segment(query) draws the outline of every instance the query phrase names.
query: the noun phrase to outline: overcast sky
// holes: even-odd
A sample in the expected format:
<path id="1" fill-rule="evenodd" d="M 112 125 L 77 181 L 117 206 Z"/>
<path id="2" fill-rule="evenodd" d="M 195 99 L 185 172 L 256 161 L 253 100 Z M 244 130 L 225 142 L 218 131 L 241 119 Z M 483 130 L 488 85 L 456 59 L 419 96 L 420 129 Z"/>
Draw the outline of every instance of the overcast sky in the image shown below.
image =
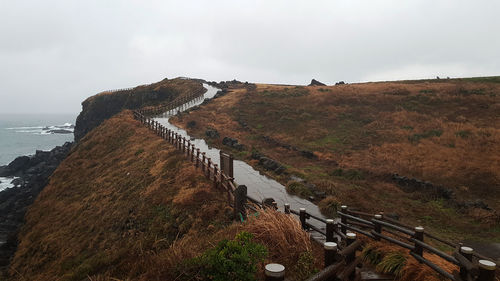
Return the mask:
<path id="1" fill-rule="evenodd" d="M 302 1 L 288 0 L 166 1 L 84 0 L 80 1 L 60 0 L 0 0 L 0 113 L 48 112 L 79 113 L 82 100 L 102 90 L 129 87 L 158 81 L 166 77 L 186 76 L 220 81 L 234 79 L 245 81 L 296 84 L 308 84 L 313 77 L 327 84 L 342 80 L 347 82 L 442 77 L 486 76 L 500 75 L 500 0 L 386 0 L 348 0 Z"/>

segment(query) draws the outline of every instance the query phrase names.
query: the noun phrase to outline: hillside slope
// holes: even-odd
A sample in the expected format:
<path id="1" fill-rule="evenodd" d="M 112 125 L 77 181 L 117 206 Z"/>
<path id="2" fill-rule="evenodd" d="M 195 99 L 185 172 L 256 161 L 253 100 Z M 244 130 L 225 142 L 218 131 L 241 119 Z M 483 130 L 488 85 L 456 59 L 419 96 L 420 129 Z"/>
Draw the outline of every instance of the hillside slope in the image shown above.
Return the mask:
<path id="1" fill-rule="evenodd" d="M 223 227 L 232 221 L 224 212 L 231 213 L 226 202 L 205 178 L 190 165 L 179 152 L 133 119 L 128 110 L 107 121 L 87 135 L 61 164 L 51 178 L 49 185 L 45 188 L 26 214 L 26 223 L 19 237 L 20 243 L 10 269 L 13 278 L 27 280 L 81 280 L 94 275 L 138 279 L 153 273 L 156 279 L 164 279 L 175 270 L 169 262 L 169 249 L 173 241 L 187 235 L 195 236 L 201 229 L 206 235 Z"/>
<path id="2" fill-rule="evenodd" d="M 306 197 L 313 196 L 327 214 L 333 214 L 340 202 L 362 210 L 377 212 L 383 210 L 412 224 L 421 224 L 454 240 L 475 239 L 497 240 L 500 236 L 500 191 L 500 84 L 498 79 L 460 79 L 390 82 L 308 87 L 259 84 L 253 89 L 231 84 L 227 94 L 172 121 L 187 130 L 191 135 L 207 138 L 211 144 L 228 149 L 226 136 L 235 139 L 243 145 L 233 149 L 235 155 L 262 170 L 269 168 L 259 158 L 267 156 L 281 163 L 287 170 L 283 173 L 266 172 L 287 186 L 290 191 Z M 220 138 L 211 140 L 205 136 L 205 130 L 218 130 Z M 297 181 L 297 177 L 304 178 L 306 182 Z"/>
<path id="3" fill-rule="evenodd" d="M 130 111 L 125 111 L 102 123 L 81 140 L 53 174 L 48 185 L 41 193 L 25 215 L 26 222 L 19 236 L 19 246 L 10 267 L 8 279 L 16 280 L 187 280 L 204 277 L 199 275 L 197 262 L 192 259 L 213 248 L 223 239 L 234 239 L 237 234 L 244 231 L 253 235 L 256 242 L 265 246 L 268 254 L 258 265 L 259 281 L 263 276 L 263 263 L 278 262 L 286 266 L 292 280 L 301 280 L 311 274 L 322 265 L 321 247 L 312 243 L 307 233 L 302 230 L 296 218 L 272 210 L 262 211 L 253 215 L 244 223 L 234 221 L 233 210 L 229 206 L 225 192 L 213 188 L 213 183 L 209 181 L 175 148 L 134 119 Z"/>

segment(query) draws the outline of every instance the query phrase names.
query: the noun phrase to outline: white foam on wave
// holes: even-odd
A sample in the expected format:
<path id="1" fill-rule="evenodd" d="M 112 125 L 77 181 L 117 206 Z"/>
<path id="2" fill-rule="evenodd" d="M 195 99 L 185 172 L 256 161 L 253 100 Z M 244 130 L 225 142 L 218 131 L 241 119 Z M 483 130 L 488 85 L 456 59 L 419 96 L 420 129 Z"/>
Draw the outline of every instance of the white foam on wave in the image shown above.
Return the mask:
<path id="1" fill-rule="evenodd" d="M 6 128 L 4 129 L 11 130 L 22 130 L 37 129 L 42 129 L 45 127 L 41 126 L 36 126 L 32 127 L 12 127 Z"/>
<path id="2" fill-rule="evenodd" d="M 14 185 L 10 182 L 16 178 L 14 177 L 0 177 L 0 192 L 8 188 L 10 188 L 14 186 Z"/>

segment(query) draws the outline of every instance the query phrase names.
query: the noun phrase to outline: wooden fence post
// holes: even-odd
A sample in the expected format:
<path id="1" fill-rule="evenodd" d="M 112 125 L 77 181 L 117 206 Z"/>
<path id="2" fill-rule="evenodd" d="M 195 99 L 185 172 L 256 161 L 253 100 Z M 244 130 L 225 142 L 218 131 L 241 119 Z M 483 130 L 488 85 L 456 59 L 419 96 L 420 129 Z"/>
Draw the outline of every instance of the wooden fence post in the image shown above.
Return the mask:
<path id="1" fill-rule="evenodd" d="M 346 242 L 347 246 L 350 245 L 356 241 L 356 234 L 351 232 L 346 234 Z M 356 251 L 354 251 L 346 256 L 345 261 L 347 265 L 355 261 L 356 257 Z M 349 275 L 349 279 L 352 280 L 354 279 L 355 275 L 355 271 L 354 271 Z"/>
<path id="2" fill-rule="evenodd" d="M 424 240 L 424 229 L 422 226 L 418 226 L 414 228 L 414 238 L 419 241 L 423 242 Z M 421 256 L 423 255 L 423 247 L 415 243 L 413 252 L 418 255 Z"/>
<path id="3" fill-rule="evenodd" d="M 459 253 L 469 261 L 473 262 L 472 261 L 473 253 L 473 249 L 469 247 L 465 247 L 463 246 L 459 248 Z M 463 280 L 467 280 L 468 271 L 467 268 L 461 265 L 460 268 L 460 276 Z"/>
<path id="4" fill-rule="evenodd" d="M 337 244 L 333 242 L 325 242 L 324 245 L 324 266 L 325 268 L 335 263 L 336 261 L 337 248 Z"/>
<path id="5" fill-rule="evenodd" d="M 289 203 L 285 203 L 284 206 L 284 210 L 285 214 L 290 214 L 290 205 Z"/>
<path id="6" fill-rule="evenodd" d="M 299 216 L 302 228 L 302 229 L 306 230 L 307 229 L 306 220 L 306 209 L 304 208 L 300 208 L 299 211 Z"/>
<path id="7" fill-rule="evenodd" d="M 205 172 L 205 160 L 206 156 L 205 154 L 207 153 L 203 152 L 202 153 L 202 157 L 201 168 L 203 172 L 204 174 Z"/>
<path id="8" fill-rule="evenodd" d="M 326 222 L 326 242 L 334 242 L 334 232 L 335 224 L 333 219 L 327 219 Z"/>
<path id="9" fill-rule="evenodd" d="M 186 139 L 184 136 L 182 139 L 182 151 L 184 155 L 185 153 Z"/>
<path id="10" fill-rule="evenodd" d="M 478 261 L 479 265 L 479 274 L 477 280 L 478 281 L 494 281 L 495 279 L 496 264 L 494 262 L 487 260 L 480 260 Z"/>
<path id="11" fill-rule="evenodd" d="M 217 174 L 218 174 L 217 170 L 219 169 L 217 169 L 218 165 L 217 164 L 213 164 L 214 168 L 214 177 L 213 181 L 214 187 L 216 190 L 218 187 Z"/>
<path id="12" fill-rule="evenodd" d="M 195 146 L 193 143 L 191 146 L 191 162 L 194 162 L 194 156 Z"/>
<path id="13" fill-rule="evenodd" d="M 345 226 L 344 225 L 348 224 L 347 223 L 347 218 L 345 216 L 341 216 L 341 220 L 342 224 L 345 224 L 343 225 L 341 225 L 341 232 L 344 234 L 346 234 L 347 230 Z M 342 205 L 341 208 L 341 212 L 343 213 L 347 213 L 347 207 L 346 205 Z"/>
<path id="14" fill-rule="evenodd" d="M 265 267 L 265 281 L 284 281 L 285 279 L 285 269 L 284 265 L 271 263 L 272 264 L 267 264 Z"/>
<path id="15" fill-rule="evenodd" d="M 190 156 L 191 145 L 191 141 L 189 139 L 187 142 L 187 148 L 186 152 L 188 157 Z"/>
<path id="16" fill-rule="evenodd" d="M 198 168 L 199 166 L 199 162 L 200 150 L 198 147 L 196 150 L 196 158 L 195 167 Z"/>
<path id="17" fill-rule="evenodd" d="M 207 178 L 210 179 L 210 170 L 211 162 L 211 158 L 207 158 Z"/>
<path id="18" fill-rule="evenodd" d="M 240 185 L 235 189 L 234 194 L 234 213 L 236 220 L 239 216 L 242 220 L 246 220 L 246 213 L 245 208 L 247 197 L 247 187 L 244 185 Z"/>
<path id="19" fill-rule="evenodd" d="M 272 205 L 274 209 L 274 210 L 278 210 L 278 205 L 276 201 L 274 201 L 273 200 Z"/>
<path id="20" fill-rule="evenodd" d="M 382 227 L 378 222 L 372 221 L 374 224 L 374 231 L 379 234 L 381 234 L 382 230 Z M 382 219 L 382 215 L 381 214 L 378 214 L 374 215 L 374 217 L 376 220 L 380 220 Z M 376 235 L 375 235 L 374 239 L 377 241 L 380 241 L 380 237 Z"/>

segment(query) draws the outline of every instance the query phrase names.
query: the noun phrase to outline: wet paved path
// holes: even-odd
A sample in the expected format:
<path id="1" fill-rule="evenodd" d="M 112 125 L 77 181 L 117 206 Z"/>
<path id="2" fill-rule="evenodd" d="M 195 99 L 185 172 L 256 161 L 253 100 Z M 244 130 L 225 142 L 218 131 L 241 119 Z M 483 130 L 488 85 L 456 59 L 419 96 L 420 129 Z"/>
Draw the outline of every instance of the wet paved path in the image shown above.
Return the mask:
<path id="1" fill-rule="evenodd" d="M 319 217 L 324 218 L 316 205 L 311 202 L 296 196 L 287 193 L 284 186 L 272 179 L 262 174 L 246 163 L 239 160 L 234 160 L 234 176 L 236 184 L 246 185 L 248 189 L 248 195 L 256 199 L 263 200 L 261 199 L 271 197 L 278 203 L 279 209 L 283 209 L 284 203 L 290 203 L 292 209 L 297 211 L 301 208 L 305 208 L 308 213 Z M 201 104 L 207 98 L 212 98 L 219 89 L 206 84 L 203 85 L 208 90 L 203 96 L 185 105 L 181 106 L 176 110 L 165 113 L 153 118 L 167 128 L 176 132 L 189 139 L 194 139 L 187 134 L 185 130 L 179 128 L 174 125 L 169 123 L 168 119 L 179 111 L 183 111 L 190 108 Z M 190 141 L 202 152 L 205 152 L 207 156 L 216 164 L 220 165 L 219 153 L 220 149 L 209 147 L 203 139 L 195 139 Z M 324 230 L 324 224 L 319 223 L 315 220 L 310 220 L 308 222 Z"/>

